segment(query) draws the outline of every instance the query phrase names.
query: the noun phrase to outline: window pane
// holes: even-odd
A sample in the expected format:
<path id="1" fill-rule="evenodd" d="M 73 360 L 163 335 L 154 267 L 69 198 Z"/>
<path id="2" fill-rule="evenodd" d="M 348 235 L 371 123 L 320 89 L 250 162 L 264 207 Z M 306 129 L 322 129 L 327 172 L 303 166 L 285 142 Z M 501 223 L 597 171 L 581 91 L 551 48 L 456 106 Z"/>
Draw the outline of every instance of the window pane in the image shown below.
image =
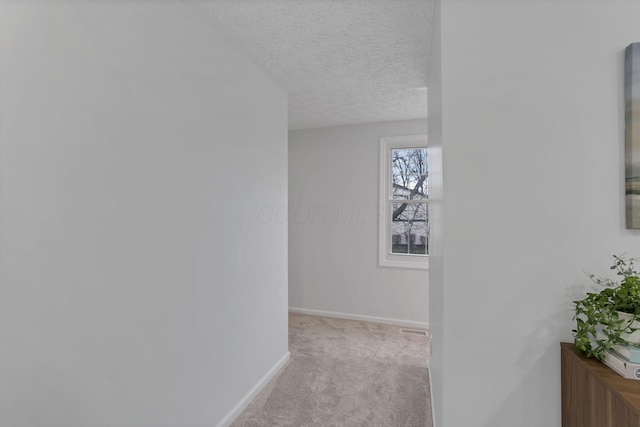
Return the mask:
<path id="1" fill-rule="evenodd" d="M 392 219 L 391 228 L 391 253 L 402 254 L 428 254 L 427 203 L 402 203 L 394 202 L 390 204 L 392 209 L 391 214 Z"/>
<path id="2" fill-rule="evenodd" d="M 392 174 L 392 198 L 397 200 L 400 199 L 424 199 L 428 198 L 428 189 L 427 182 L 428 178 L 427 167 L 427 148 L 406 148 L 404 149 L 395 149 L 391 150 Z"/>

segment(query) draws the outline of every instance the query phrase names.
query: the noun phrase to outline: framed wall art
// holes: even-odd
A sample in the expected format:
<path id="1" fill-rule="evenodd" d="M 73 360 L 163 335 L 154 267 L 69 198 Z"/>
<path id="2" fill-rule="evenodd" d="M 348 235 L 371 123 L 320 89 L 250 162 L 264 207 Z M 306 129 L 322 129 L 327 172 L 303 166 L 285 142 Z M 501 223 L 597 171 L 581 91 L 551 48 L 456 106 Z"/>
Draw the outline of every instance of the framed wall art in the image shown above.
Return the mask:
<path id="1" fill-rule="evenodd" d="M 640 229 L 640 42 L 629 44 L 625 51 L 625 176 L 626 222 L 626 229 Z"/>

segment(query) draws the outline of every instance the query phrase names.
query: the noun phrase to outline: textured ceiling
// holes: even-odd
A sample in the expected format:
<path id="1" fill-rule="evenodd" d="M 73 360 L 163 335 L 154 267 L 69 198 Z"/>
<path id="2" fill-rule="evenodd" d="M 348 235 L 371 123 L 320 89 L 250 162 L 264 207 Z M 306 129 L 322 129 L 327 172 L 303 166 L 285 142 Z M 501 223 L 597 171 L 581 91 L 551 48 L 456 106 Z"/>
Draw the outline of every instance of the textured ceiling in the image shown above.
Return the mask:
<path id="1" fill-rule="evenodd" d="M 190 7 L 209 21 L 234 45 L 274 78 L 287 91 L 289 99 L 289 129 L 303 129 L 359 123 L 424 118 L 427 112 L 427 96 L 426 85 L 434 0 L 182 0 Z"/>

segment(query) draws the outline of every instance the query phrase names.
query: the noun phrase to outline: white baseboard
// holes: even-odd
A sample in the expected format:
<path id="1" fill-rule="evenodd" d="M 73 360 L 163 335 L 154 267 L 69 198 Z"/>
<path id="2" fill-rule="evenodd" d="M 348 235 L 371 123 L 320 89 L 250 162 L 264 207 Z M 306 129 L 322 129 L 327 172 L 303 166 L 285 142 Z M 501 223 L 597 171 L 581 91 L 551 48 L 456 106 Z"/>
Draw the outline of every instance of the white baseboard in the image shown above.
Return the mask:
<path id="1" fill-rule="evenodd" d="M 284 366 L 290 358 L 290 353 L 288 350 L 285 355 L 261 378 L 258 382 L 231 410 L 221 421 L 216 424 L 216 427 L 228 427 L 240 414 L 255 397 L 267 384 Z"/>
<path id="2" fill-rule="evenodd" d="M 379 323 L 424 329 L 429 329 L 429 322 L 421 322 L 398 319 L 352 314 L 310 309 L 292 307 L 288 307 L 290 312 L 313 315 L 328 317 L 340 318 L 352 320 L 356 320 Z"/>

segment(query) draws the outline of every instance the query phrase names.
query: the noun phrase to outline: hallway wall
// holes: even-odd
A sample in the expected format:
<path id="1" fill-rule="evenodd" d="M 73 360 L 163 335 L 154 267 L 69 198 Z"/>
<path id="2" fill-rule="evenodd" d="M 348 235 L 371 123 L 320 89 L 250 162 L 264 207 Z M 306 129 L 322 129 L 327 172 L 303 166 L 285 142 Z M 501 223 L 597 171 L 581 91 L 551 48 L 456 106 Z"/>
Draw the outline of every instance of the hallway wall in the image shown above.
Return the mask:
<path id="1" fill-rule="evenodd" d="M 259 221 L 259 208 L 287 203 L 287 95 L 180 2 L 142 2 L 12 1 L 0 3 L 0 335 L 0 426 L 212 426 L 222 422 L 261 379 L 287 357 L 287 224 Z"/>
<path id="2" fill-rule="evenodd" d="M 432 234 L 434 238 L 430 274 L 430 322 L 433 339 L 431 366 L 437 427 L 560 427 L 560 341 L 572 341 L 572 301 L 583 297 L 587 290 L 598 289 L 583 271 L 609 276 L 614 253 L 640 257 L 640 232 L 624 228 L 624 48 L 640 39 L 640 4 L 626 0 L 549 2 L 536 0 L 467 2 L 442 0 L 439 4 L 437 45 L 429 88 L 429 142 L 441 152 L 443 170 L 433 172 Z"/>

